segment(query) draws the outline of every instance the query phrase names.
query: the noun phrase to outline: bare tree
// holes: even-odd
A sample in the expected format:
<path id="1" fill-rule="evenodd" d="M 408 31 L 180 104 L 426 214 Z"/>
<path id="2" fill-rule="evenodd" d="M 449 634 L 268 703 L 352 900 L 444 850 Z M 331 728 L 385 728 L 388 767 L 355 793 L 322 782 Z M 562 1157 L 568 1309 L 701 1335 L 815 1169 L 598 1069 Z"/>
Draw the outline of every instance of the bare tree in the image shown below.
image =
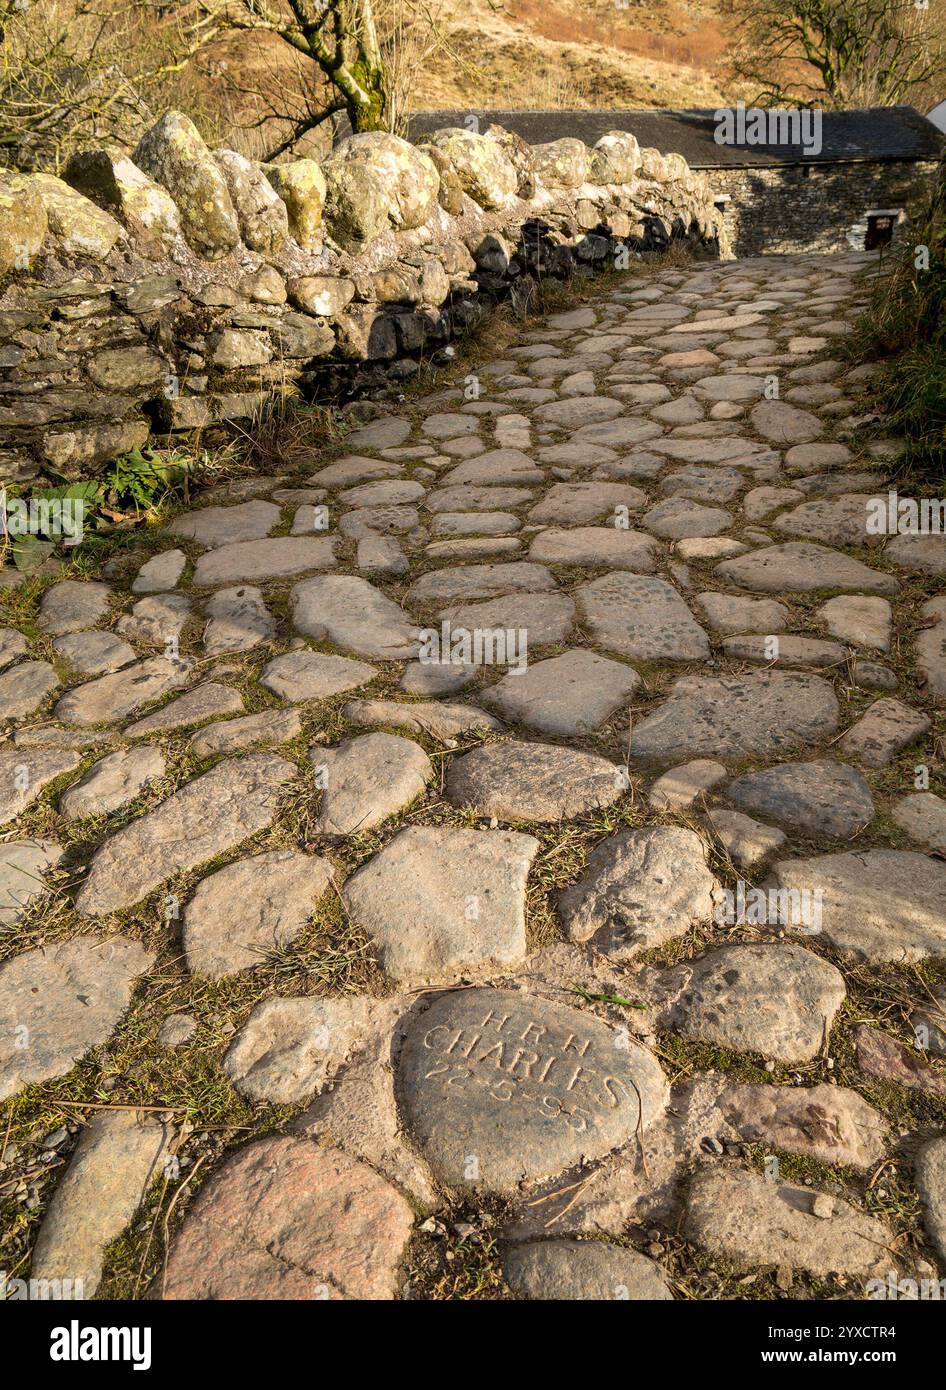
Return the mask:
<path id="1" fill-rule="evenodd" d="M 0 162 L 20 170 L 46 169 L 56 172 L 78 145 L 103 140 L 130 146 L 153 116 L 149 97 L 160 98 L 161 86 L 178 73 L 196 49 L 154 0 L 0 0 Z"/>
<path id="2" fill-rule="evenodd" d="M 729 54 L 732 75 L 758 88 L 755 100 L 766 104 L 816 101 L 836 108 L 896 104 L 907 100 L 919 89 L 932 89 L 946 74 L 943 28 L 945 11 L 941 0 L 815 0 L 726 0 L 726 10 L 738 27 L 739 38 Z"/>
<path id="3" fill-rule="evenodd" d="M 312 72 L 312 89 L 327 86 L 327 98 L 315 108 L 299 114 L 285 140 L 269 154 L 275 158 L 308 131 L 337 113 L 345 113 L 354 132 L 386 129 L 388 113 L 388 83 L 371 0 L 195 0 L 193 20 L 187 32 L 190 40 L 206 45 L 229 31 L 246 31 L 273 35 L 300 55 Z"/>

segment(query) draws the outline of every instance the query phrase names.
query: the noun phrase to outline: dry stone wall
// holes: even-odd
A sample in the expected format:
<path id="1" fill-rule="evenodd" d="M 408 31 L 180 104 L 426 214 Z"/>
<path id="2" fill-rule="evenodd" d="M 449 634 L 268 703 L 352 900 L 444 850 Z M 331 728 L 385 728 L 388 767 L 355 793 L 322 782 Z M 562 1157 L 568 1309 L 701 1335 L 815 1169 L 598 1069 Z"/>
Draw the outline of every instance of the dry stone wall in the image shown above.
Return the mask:
<path id="1" fill-rule="evenodd" d="M 259 165 L 230 150 L 209 150 L 187 116 L 169 111 L 130 155 L 106 146 L 81 151 L 58 177 L 0 173 L 0 480 L 24 483 L 43 471 L 71 478 L 87 476 L 157 432 L 192 430 L 254 415 L 273 391 L 353 389 L 416 371 L 418 356 L 435 352 L 525 276 L 594 272 L 624 247 L 633 255 L 683 239 L 718 256 L 729 255 L 728 238 L 709 183 L 679 156 L 662 157 L 622 131 L 606 135 L 592 148 L 572 138 L 533 147 L 498 126 L 481 135 L 459 128 L 438 130 L 419 146 L 380 132 L 341 141 L 325 160 Z"/>

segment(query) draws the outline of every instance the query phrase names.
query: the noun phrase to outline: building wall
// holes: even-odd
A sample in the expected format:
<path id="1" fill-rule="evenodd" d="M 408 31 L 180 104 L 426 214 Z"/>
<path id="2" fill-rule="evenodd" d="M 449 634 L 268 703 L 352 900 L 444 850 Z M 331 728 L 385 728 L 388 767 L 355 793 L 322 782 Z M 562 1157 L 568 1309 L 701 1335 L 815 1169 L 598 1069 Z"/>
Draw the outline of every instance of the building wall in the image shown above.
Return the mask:
<path id="1" fill-rule="evenodd" d="M 717 194 L 728 194 L 731 200 L 725 210 L 725 220 L 736 256 L 814 251 L 833 252 L 864 248 L 868 211 L 902 208 L 907 216 L 921 210 L 929 199 L 936 162 L 876 162 L 819 165 L 797 165 L 748 169 L 714 169 L 705 171 Z"/>

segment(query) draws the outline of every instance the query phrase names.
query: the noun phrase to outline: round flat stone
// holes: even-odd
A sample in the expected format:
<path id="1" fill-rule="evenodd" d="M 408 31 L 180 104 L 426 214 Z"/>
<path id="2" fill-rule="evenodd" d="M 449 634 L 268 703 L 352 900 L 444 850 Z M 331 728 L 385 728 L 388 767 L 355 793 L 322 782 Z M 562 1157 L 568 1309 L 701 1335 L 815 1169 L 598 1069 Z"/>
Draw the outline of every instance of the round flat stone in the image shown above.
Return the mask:
<path id="1" fill-rule="evenodd" d="M 742 869 L 748 869 L 775 853 L 784 845 L 786 837 L 783 831 L 763 824 L 740 812 L 719 808 L 711 808 L 707 814 L 707 819 L 717 837 L 736 866 Z"/>
<path id="2" fill-rule="evenodd" d="M 727 799 L 741 810 L 771 820 L 784 827 L 814 836 L 822 835 L 845 839 L 852 838 L 874 819 L 874 804 L 868 784 L 857 770 L 840 763 L 819 761 L 803 763 L 787 763 L 763 771 L 746 774 L 732 782 L 726 792 Z"/>
<path id="3" fill-rule="evenodd" d="M 353 448 L 380 449 L 396 447 L 404 443 L 411 431 L 410 421 L 393 416 L 379 419 L 357 429 L 347 436 L 346 443 Z"/>
<path id="4" fill-rule="evenodd" d="M 413 1212 L 407 1200 L 367 1165 L 336 1149 L 326 1149 L 307 1139 L 277 1136 L 251 1143 L 232 1156 L 199 1193 L 170 1251 L 163 1287 L 165 1300 L 388 1300 L 396 1296 L 398 1269 L 413 1227 Z"/>
<path id="5" fill-rule="evenodd" d="M 591 1014 L 516 992 L 481 988 L 442 995 L 411 1023 L 398 1064 L 398 1082 L 408 1130 L 440 1180 L 449 1187 L 512 1193 L 521 1182 L 551 1177 L 579 1162 L 589 1162 L 630 1141 L 659 1116 L 667 1100 L 666 1081 L 652 1054 Z"/>
<path id="6" fill-rule="evenodd" d="M 446 798 L 455 806 L 472 809 L 479 815 L 496 817 L 507 822 L 555 822 L 569 819 L 612 804 L 628 787 L 624 770 L 595 755 L 552 745 L 509 741 L 481 746 L 452 762 L 446 784 Z"/>
<path id="7" fill-rule="evenodd" d="M 218 716 L 241 714 L 244 708 L 242 697 L 234 688 L 213 682 L 205 682 L 155 712 L 128 726 L 124 732 L 130 737 L 141 737 L 154 733 L 163 733 L 196 725 Z"/>

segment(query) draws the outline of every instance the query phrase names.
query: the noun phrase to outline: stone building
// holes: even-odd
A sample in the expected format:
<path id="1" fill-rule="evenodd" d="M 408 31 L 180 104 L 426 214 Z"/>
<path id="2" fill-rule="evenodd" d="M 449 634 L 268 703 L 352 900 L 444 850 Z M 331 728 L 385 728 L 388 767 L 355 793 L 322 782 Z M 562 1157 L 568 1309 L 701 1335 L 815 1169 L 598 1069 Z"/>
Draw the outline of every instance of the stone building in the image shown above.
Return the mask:
<path id="1" fill-rule="evenodd" d="M 415 139 L 444 124 L 484 128 L 494 121 L 534 144 L 572 135 L 592 144 L 608 130 L 632 131 L 642 148 L 683 155 L 691 169 L 703 173 L 714 187 L 736 255 L 863 249 L 882 245 L 914 210 L 923 207 L 929 196 L 931 178 L 946 145 L 946 135 L 909 105 L 862 110 L 820 113 L 820 125 L 801 125 L 800 113 L 768 112 L 765 132 L 755 130 L 751 112 L 732 111 L 734 131 L 725 131 L 722 114 L 712 110 L 657 111 L 653 110 L 522 111 L 446 112 L 422 113 L 413 118 L 409 135 Z M 735 135 L 731 143 L 717 143 L 717 132 Z"/>

